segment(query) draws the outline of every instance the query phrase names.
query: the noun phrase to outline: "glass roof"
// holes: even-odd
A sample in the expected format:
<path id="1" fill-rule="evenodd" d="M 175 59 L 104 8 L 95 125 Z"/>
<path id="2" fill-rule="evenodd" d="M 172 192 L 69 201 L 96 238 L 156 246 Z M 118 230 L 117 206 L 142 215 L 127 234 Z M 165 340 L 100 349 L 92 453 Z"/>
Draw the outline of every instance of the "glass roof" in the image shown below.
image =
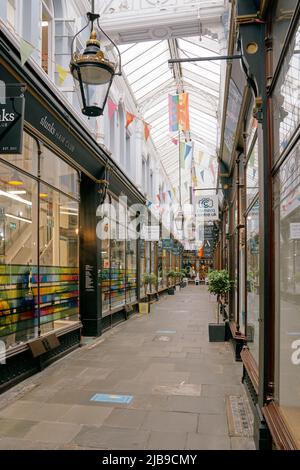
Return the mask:
<path id="1" fill-rule="evenodd" d="M 193 141 L 197 182 L 205 187 L 216 187 L 216 149 L 218 138 L 218 114 L 220 83 L 220 61 L 191 62 L 175 65 L 173 70 L 168 64 L 169 58 L 189 58 L 214 56 L 220 54 L 220 45 L 219 40 L 206 36 L 166 40 L 141 42 L 119 46 L 122 54 L 123 70 L 135 96 L 141 113 L 146 121 L 151 127 L 151 137 L 169 178 L 171 187 L 178 187 L 179 181 L 179 146 L 172 143 L 172 138 L 178 139 L 178 133 L 169 133 L 168 95 L 183 91 L 189 94 L 190 132 L 182 135 L 181 140 Z M 184 184 L 191 182 L 191 164 L 187 160 L 185 169 L 182 174 L 182 191 Z M 187 193 L 186 199 L 190 198 Z"/>

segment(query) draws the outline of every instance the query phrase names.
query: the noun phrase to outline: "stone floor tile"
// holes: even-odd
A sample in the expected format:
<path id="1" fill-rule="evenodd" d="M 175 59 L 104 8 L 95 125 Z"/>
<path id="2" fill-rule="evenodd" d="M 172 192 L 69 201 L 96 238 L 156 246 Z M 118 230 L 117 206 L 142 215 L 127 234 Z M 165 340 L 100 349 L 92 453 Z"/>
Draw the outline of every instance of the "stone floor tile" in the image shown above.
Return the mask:
<path id="1" fill-rule="evenodd" d="M 209 436 L 228 436 L 228 431 L 227 418 L 225 414 L 200 414 L 198 418 L 198 426 L 197 433 L 202 434 Z"/>
<path id="2" fill-rule="evenodd" d="M 106 406 L 94 406 L 74 405 L 59 418 L 58 421 L 66 423 L 75 423 L 84 425 L 97 426 L 101 426 L 108 417 L 112 413 L 113 409 L 112 407 L 108 407 L 106 403 Z"/>
<path id="3" fill-rule="evenodd" d="M 81 430 L 81 426 L 77 424 L 66 423 L 52 422 L 39 422 L 25 435 L 25 439 L 33 441 L 39 441 L 60 444 L 71 442 L 80 431 Z"/>
<path id="4" fill-rule="evenodd" d="M 196 431 L 197 427 L 197 414 L 188 413 L 168 412 L 150 411 L 147 416 L 142 426 L 142 429 L 154 431 L 171 432 L 191 432 Z"/>
<path id="5" fill-rule="evenodd" d="M 0 418 L 0 437 L 23 438 L 27 433 L 36 423 L 35 421 L 31 421 L 23 419 Z"/>
<path id="6" fill-rule="evenodd" d="M 118 409 L 113 410 L 111 414 L 105 419 L 104 424 L 105 426 L 109 426 L 119 428 L 131 428 L 136 429 L 140 428 L 144 421 L 147 415 L 147 412 L 142 410 L 128 409 Z"/>
<path id="7" fill-rule="evenodd" d="M 153 431 L 150 433 L 150 437 L 147 444 L 147 449 L 156 450 L 184 450 L 186 445 L 187 433 L 163 432 L 157 432 Z"/>
<path id="8" fill-rule="evenodd" d="M 122 429 L 105 426 L 101 427 L 100 429 L 95 427 L 89 427 L 85 426 L 76 437 L 73 442 L 73 443 L 83 447 L 107 449 L 128 450 L 145 449 L 146 447 L 149 436 L 149 432 L 145 431 L 129 429 Z"/>
<path id="9" fill-rule="evenodd" d="M 249 438 L 235 437 L 231 437 L 230 439 L 231 445 L 231 449 L 234 450 L 256 450 L 255 445 L 253 439 Z"/>
<path id="10" fill-rule="evenodd" d="M 228 436 L 219 436 L 213 435 L 215 436 L 193 433 L 189 433 L 187 437 L 186 450 L 230 450 L 230 440 Z"/>

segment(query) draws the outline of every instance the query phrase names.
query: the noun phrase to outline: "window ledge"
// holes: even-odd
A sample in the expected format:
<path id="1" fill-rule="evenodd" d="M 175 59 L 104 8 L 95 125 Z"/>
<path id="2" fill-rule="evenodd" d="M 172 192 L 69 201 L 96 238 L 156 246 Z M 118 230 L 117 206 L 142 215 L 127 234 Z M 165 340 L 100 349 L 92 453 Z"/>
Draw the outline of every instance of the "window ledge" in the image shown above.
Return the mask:
<path id="1" fill-rule="evenodd" d="M 300 450 L 292 433 L 282 414 L 278 405 L 273 402 L 263 407 L 262 411 L 268 426 L 274 442 L 276 446 L 279 450 Z"/>
<path id="2" fill-rule="evenodd" d="M 244 347 L 241 353 L 241 358 L 244 366 L 247 371 L 249 377 L 256 393 L 258 396 L 259 388 L 259 375 L 257 365 L 250 351 L 247 347 Z"/>

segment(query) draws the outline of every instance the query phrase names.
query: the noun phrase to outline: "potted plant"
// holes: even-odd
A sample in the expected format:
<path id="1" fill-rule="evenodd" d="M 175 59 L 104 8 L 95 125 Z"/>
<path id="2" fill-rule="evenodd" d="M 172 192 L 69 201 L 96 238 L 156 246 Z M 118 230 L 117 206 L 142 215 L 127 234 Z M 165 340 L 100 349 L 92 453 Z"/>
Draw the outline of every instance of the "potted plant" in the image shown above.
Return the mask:
<path id="1" fill-rule="evenodd" d="M 181 287 L 183 288 L 187 286 L 187 283 L 183 281 L 186 279 L 187 279 L 188 275 L 187 277 L 187 273 L 185 269 L 182 269 L 181 272 Z"/>
<path id="2" fill-rule="evenodd" d="M 170 295 L 174 295 L 175 293 L 175 289 L 174 285 L 172 281 L 174 280 L 176 275 L 174 271 L 171 271 L 167 273 L 168 283 L 169 283 L 168 290 L 168 294 Z"/>
<path id="3" fill-rule="evenodd" d="M 230 281 L 229 274 L 226 270 L 211 270 L 208 275 L 208 291 L 212 294 L 217 296 L 217 323 L 209 323 L 209 341 L 214 342 L 225 341 L 225 325 L 224 320 L 221 324 L 219 318 L 220 313 L 220 309 L 224 314 L 225 308 L 225 304 L 226 296 L 231 290 L 234 286 L 234 281 Z"/>
<path id="4" fill-rule="evenodd" d="M 155 273 L 150 273 L 149 277 L 150 291 L 150 295 L 154 295 L 156 298 L 156 300 L 158 295 L 157 290 L 157 277 Z"/>

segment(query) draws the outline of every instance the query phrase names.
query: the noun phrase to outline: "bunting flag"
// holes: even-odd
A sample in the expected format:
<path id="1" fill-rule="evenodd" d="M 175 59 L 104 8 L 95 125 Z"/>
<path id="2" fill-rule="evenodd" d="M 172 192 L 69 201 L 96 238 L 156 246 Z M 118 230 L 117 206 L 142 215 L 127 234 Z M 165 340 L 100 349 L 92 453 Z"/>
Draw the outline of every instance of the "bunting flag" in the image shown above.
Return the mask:
<path id="1" fill-rule="evenodd" d="M 199 248 L 198 256 L 201 258 L 203 258 L 203 247 Z"/>
<path id="2" fill-rule="evenodd" d="M 151 207 L 153 203 L 150 201 L 148 201 L 146 205 L 147 205 L 148 209 L 149 208 Z"/>
<path id="3" fill-rule="evenodd" d="M 171 200 L 172 200 L 172 194 L 170 190 L 168 190 L 168 193 Z"/>
<path id="4" fill-rule="evenodd" d="M 35 48 L 34 46 L 22 38 L 20 38 L 20 47 L 21 63 L 23 67 L 27 61 L 30 57 Z"/>
<path id="5" fill-rule="evenodd" d="M 166 193 L 164 192 L 162 193 L 163 199 L 164 203 L 166 199 Z"/>
<path id="6" fill-rule="evenodd" d="M 178 114 L 178 121 L 180 129 L 184 132 L 186 132 L 190 130 L 189 114 L 189 94 L 187 93 L 181 93 L 180 95 L 179 93 Z"/>
<path id="7" fill-rule="evenodd" d="M 202 151 L 198 151 L 198 152 L 197 156 L 195 160 L 196 164 L 200 166 L 202 164 L 204 156 L 204 153 Z"/>
<path id="8" fill-rule="evenodd" d="M 204 176 L 205 172 L 203 169 L 200 173 L 202 180 L 203 184 L 204 182 Z"/>
<path id="9" fill-rule="evenodd" d="M 60 65 L 58 63 L 56 66 L 56 70 L 58 74 L 58 79 L 60 87 L 61 85 L 62 87 L 67 77 L 70 72 L 66 69 Z"/>
<path id="10" fill-rule="evenodd" d="M 253 168 L 253 181 L 255 179 L 257 171 L 256 168 Z"/>
<path id="11" fill-rule="evenodd" d="M 178 139 L 174 138 L 171 139 L 171 140 L 173 144 L 178 145 Z"/>
<path id="12" fill-rule="evenodd" d="M 173 187 L 173 192 L 176 198 L 177 191 L 176 187 Z"/>
<path id="13" fill-rule="evenodd" d="M 115 103 L 109 98 L 108 99 L 108 112 L 109 120 L 111 120 L 115 112 L 118 108 L 118 105 Z"/>
<path id="14" fill-rule="evenodd" d="M 169 109 L 169 131 L 171 132 L 175 132 L 179 130 L 179 106 L 178 108 L 179 100 L 179 95 L 169 95 L 168 99 Z"/>
<path id="15" fill-rule="evenodd" d="M 180 151 L 179 149 L 180 153 L 180 167 L 183 169 L 185 169 L 185 153 L 186 143 L 184 142 L 180 142 Z"/>
<path id="16" fill-rule="evenodd" d="M 136 116 L 131 113 L 130 113 L 126 111 L 126 129 L 127 129 L 129 125 L 133 122 Z"/>
<path id="17" fill-rule="evenodd" d="M 159 202 L 161 201 L 160 194 L 156 194 L 158 195 L 156 196 Z"/>
<path id="18" fill-rule="evenodd" d="M 185 148 L 184 159 L 186 160 L 190 154 L 193 148 L 193 145 L 191 144 L 185 144 Z"/>
<path id="19" fill-rule="evenodd" d="M 144 127 L 144 135 L 146 142 L 148 141 L 150 134 L 150 128 L 149 124 L 143 121 Z"/>

